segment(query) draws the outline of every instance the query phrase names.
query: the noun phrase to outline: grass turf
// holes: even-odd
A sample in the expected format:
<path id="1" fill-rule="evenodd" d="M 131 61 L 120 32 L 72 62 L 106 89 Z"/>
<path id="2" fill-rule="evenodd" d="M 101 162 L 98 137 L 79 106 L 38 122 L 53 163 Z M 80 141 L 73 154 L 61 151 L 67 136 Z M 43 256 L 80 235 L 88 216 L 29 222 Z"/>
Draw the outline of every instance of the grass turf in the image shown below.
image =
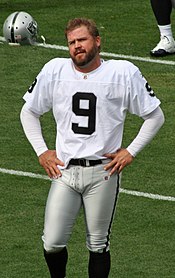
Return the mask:
<path id="1" fill-rule="evenodd" d="M 47 1 L 1 0 L 0 5 L 1 14 L 0 21 L 1 27 L 7 15 L 18 10 L 24 10 L 32 14 L 39 24 L 39 32 L 46 37 L 46 43 L 66 45 L 63 32 L 67 20 L 74 17 L 83 16 L 94 18 L 99 27 L 103 44 L 102 51 L 145 57 L 149 57 L 149 51 L 160 40 L 155 20 L 150 6 L 149 1 L 103 1 L 85 1 L 81 3 L 75 0 L 65 1 Z M 174 260 L 174 202 L 152 200 L 126 195 L 122 193 L 119 199 L 111 237 L 111 245 L 112 265 L 110 278 L 149 278 L 173 278 L 175 273 Z M 49 188 L 49 182 L 25 177 L 19 177 L 0 173 L 1 210 L 0 214 L 1 228 L 1 235 L 0 240 L 1 248 L 0 277 L 5 278 L 37 278 L 44 278 L 49 276 L 42 254 L 42 245 L 41 240 L 45 202 Z M 30 46 L 22 47 L 12 47 L 5 44 L 0 44 L 1 61 L 0 66 L 1 85 L 0 134 L 0 167 L 10 169 L 44 174 L 31 147 L 24 136 L 19 119 L 20 110 L 23 104 L 22 97 L 43 65 L 52 58 L 68 56 L 67 52 Z M 174 165 L 174 127 L 175 105 L 174 83 L 175 75 L 174 66 L 144 62 L 133 61 L 141 70 L 161 100 L 166 119 L 165 125 L 149 146 L 138 155 L 133 164 L 124 170 L 123 175 L 122 188 L 171 196 L 175 196 L 174 182 L 175 178 Z M 68 246 L 69 250 L 68 278 L 87 278 L 87 270 L 88 252 L 85 246 L 85 235 L 83 213 L 81 212 L 74 228 L 73 234 Z M 137 133 L 141 122 L 138 118 L 128 115 L 126 122 L 123 145 L 127 145 Z M 44 134 L 50 148 L 54 147 L 55 128 L 51 113 L 48 113 L 42 120 Z M 175 56 L 170 56 L 161 60 L 175 60 Z M 172 27 L 175 27 L 172 18 Z"/>

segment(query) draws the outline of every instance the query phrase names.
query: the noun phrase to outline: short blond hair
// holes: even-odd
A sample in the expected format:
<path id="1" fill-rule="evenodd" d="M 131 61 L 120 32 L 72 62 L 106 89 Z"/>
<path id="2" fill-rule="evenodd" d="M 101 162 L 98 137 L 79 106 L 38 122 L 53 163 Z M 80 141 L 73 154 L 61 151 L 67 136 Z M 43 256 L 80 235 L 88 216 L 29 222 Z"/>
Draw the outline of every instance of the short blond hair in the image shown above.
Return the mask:
<path id="1" fill-rule="evenodd" d="M 71 31 L 72 31 L 77 28 L 82 26 L 86 26 L 91 36 L 95 37 L 99 36 L 99 32 L 95 22 L 91 19 L 83 18 L 73 18 L 75 19 L 71 19 L 68 23 L 66 27 L 64 32 L 65 34 L 66 40 L 67 38 L 67 34 Z"/>

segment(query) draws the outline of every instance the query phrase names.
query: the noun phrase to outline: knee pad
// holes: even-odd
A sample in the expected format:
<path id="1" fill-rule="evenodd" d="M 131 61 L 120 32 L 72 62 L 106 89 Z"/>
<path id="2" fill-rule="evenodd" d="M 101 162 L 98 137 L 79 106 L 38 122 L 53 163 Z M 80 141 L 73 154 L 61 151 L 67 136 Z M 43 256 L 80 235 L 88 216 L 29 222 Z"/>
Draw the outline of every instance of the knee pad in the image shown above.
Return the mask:
<path id="1" fill-rule="evenodd" d="M 58 253 L 62 251 L 65 247 L 66 246 L 49 246 L 45 244 L 44 245 L 44 250 L 48 253 Z"/>
<path id="2" fill-rule="evenodd" d="M 66 247 L 66 245 L 64 244 L 56 244 L 54 241 L 50 240 L 46 240 L 43 234 L 42 238 L 44 250 L 48 253 L 54 253 L 62 251 L 62 249 Z"/>
<path id="3" fill-rule="evenodd" d="M 92 236 L 87 238 L 86 245 L 88 250 L 96 253 L 102 253 L 110 250 L 109 249 L 110 244 L 109 240 L 107 241 L 105 237 L 99 239 L 99 240 L 94 237 L 93 238 Z"/>
<path id="4" fill-rule="evenodd" d="M 92 253 L 99 253 L 102 254 L 100 253 L 105 253 L 109 251 L 109 246 L 104 248 L 89 248 L 87 245 L 87 247 L 91 254 Z"/>

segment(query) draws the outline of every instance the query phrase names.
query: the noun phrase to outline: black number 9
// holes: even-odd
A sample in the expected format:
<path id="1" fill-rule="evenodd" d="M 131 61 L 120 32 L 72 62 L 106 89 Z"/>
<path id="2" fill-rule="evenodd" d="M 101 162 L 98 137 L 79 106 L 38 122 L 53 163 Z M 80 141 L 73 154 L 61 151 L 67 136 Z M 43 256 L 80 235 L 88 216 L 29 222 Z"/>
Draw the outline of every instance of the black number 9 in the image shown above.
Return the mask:
<path id="1" fill-rule="evenodd" d="M 29 93 L 33 93 L 32 92 L 37 82 L 37 78 L 36 77 L 34 81 L 28 90 Z"/>
<path id="2" fill-rule="evenodd" d="M 75 123 L 72 123 L 72 131 L 73 129 L 74 133 L 91 135 L 95 130 L 96 120 L 96 96 L 92 93 L 85 93 L 77 92 L 74 96 L 73 94 L 72 106 L 73 104 L 72 108 L 73 112 L 78 116 L 83 116 L 88 117 L 88 126 L 86 127 L 80 127 L 79 124 Z M 88 109 L 82 108 L 80 108 L 80 100 L 86 100 L 89 102 L 89 106 Z"/>

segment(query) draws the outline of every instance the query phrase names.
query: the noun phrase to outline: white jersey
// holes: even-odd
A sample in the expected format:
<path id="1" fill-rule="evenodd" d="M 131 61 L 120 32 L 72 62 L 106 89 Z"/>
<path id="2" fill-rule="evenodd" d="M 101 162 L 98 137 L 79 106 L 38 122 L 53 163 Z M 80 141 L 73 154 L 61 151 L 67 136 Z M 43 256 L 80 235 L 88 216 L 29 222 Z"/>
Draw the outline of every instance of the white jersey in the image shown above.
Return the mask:
<path id="1" fill-rule="evenodd" d="M 38 75 L 35 81 L 24 96 L 26 102 L 29 109 L 34 112 L 41 115 L 52 109 L 57 128 L 56 145 L 57 157 L 64 162 L 66 166 L 71 158 L 102 159 L 105 153 L 112 153 L 121 147 L 123 134 L 124 123 L 127 111 L 140 117 L 144 117 L 153 111 L 159 106 L 160 102 L 156 97 L 138 68 L 131 63 L 127 61 L 116 60 L 102 61 L 101 65 L 95 70 L 86 74 L 80 72 L 75 69 L 72 60 L 68 58 L 55 58 L 46 64 Z"/>

